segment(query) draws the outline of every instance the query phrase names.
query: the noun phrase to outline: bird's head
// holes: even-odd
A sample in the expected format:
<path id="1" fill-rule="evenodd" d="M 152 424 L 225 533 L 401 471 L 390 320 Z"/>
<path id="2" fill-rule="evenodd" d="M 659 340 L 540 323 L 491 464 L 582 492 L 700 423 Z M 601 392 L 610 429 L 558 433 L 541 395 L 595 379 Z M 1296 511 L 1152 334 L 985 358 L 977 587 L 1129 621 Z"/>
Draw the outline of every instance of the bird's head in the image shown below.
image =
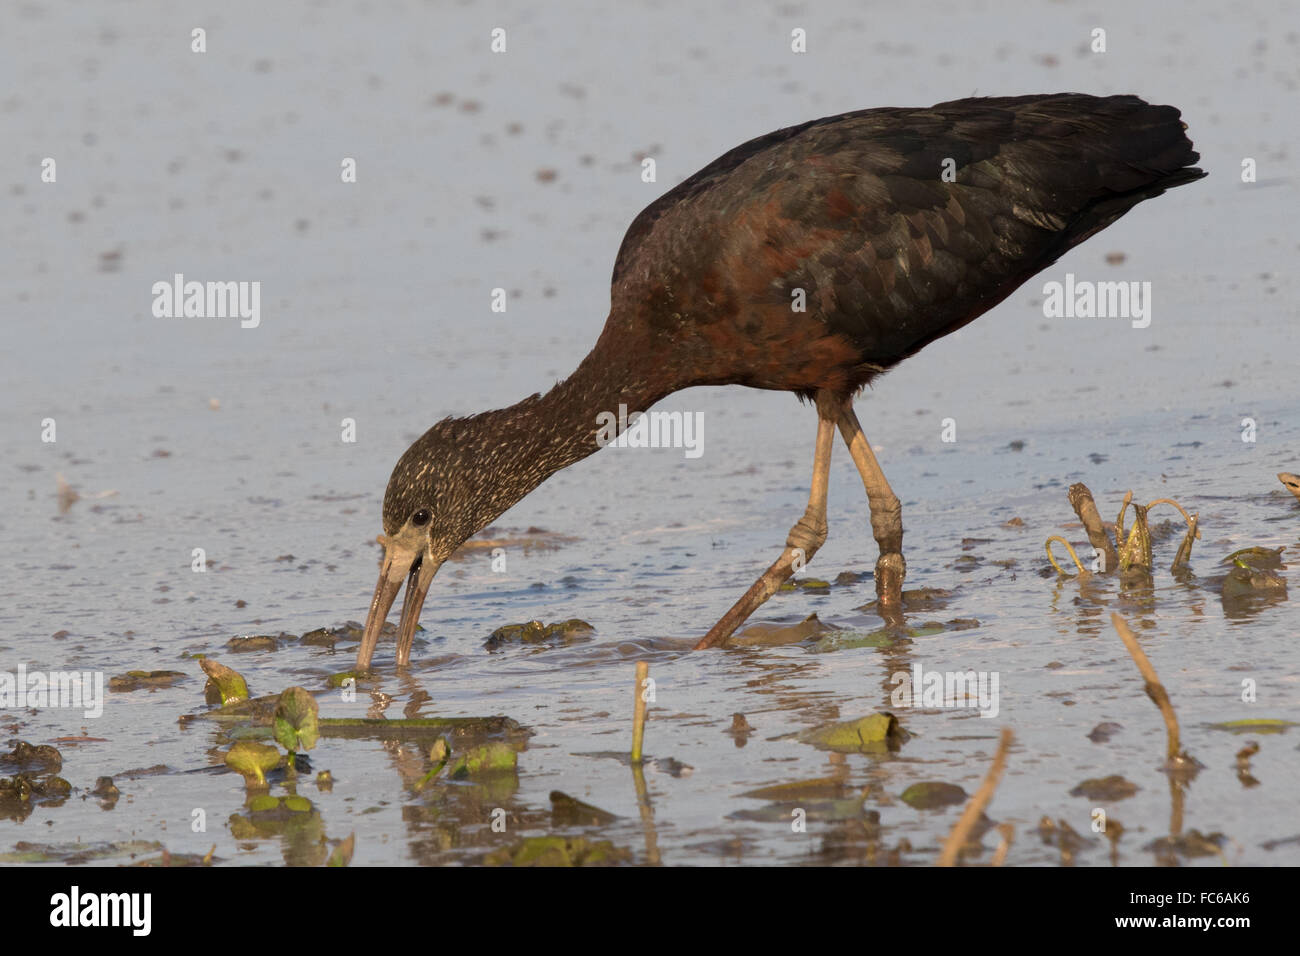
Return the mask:
<path id="1" fill-rule="evenodd" d="M 472 443 L 465 442 L 464 421 L 448 419 L 435 425 L 401 456 L 389 480 L 383 506 L 383 534 L 379 539 L 385 550 L 379 578 L 373 595 L 356 664 L 357 672 L 367 672 L 381 631 L 404 579 L 408 584 L 400 618 L 396 661 L 400 667 L 409 663 L 410 652 L 423 603 L 438 567 L 487 522 L 477 515 L 482 493 L 474 484 L 474 475 L 482 470 L 466 458 L 473 457 Z"/>
<path id="2" fill-rule="evenodd" d="M 409 583 L 399 623 L 396 663 L 401 666 L 408 664 L 414 633 L 428 589 L 440 565 L 454 554 L 464 542 L 498 518 L 554 472 L 596 450 L 594 419 L 583 409 L 568 420 L 554 410 L 572 399 L 558 386 L 544 399 L 536 394 L 508 408 L 440 421 L 408 448 L 395 466 L 386 490 L 383 511 L 385 553 L 357 658 L 357 671 L 367 672 L 384 622 L 404 579 Z"/>

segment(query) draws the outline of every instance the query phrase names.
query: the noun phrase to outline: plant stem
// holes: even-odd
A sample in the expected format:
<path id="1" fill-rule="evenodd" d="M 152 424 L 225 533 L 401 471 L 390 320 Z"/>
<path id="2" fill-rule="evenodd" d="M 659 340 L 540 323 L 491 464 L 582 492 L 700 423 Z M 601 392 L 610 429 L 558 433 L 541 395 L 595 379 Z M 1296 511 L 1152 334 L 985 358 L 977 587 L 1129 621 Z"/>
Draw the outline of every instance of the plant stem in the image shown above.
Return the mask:
<path id="1" fill-rule="evenodd" d="M 636 765 L 642 764 L 642 756 L 647 705 L 644 695 L 645 684 L 648 677 L 648 663 L 644 661 L 639 661 L 636 666 L 636 675 L 633 741 L 631 753 L 631 764 Z"/>
<path id="2" fill-rule="evenodd" d="M 968 803 L 946 841 L 937 865 L 944 867 L 955 866 L 959 853 L 965 845 L 971 830 L 991 800 L 1005 768 L 1009 748 L 1014 738 L 1011 728 L 1003 728 L 993 762 L 980 787 Z"/>

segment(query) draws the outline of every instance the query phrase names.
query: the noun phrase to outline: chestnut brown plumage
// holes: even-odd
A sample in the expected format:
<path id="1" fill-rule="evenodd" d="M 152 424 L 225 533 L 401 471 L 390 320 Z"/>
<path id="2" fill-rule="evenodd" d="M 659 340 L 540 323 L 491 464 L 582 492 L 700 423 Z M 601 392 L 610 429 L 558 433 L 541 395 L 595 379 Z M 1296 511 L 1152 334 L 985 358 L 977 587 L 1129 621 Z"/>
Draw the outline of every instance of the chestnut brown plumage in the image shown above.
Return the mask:
<path id="1" fill-rule="evenodd" d="M 672 392 L 692 386 L 733 384 L 795 392 L 818 408 L 818 428 L 811 499 L 780 557 L 696 646 L 718 646 L 826 539 L 825 488 L 834 431 L 839 429 L 863 478 L 880 553 L 875 576 L 879 611 L 892 624 L 901 620 L 902 514 L 852 410 L 853 396 L 880 373 L 989 310 L 1029 278 L 1145 200 L 1204 175 L 1176 108 L 1150 105 L 1135 96 L 1056 95 L 958 100 L 922 109 L 874 109 L 828 117 L 768 134 L 733 149 L 653 202 L 631 223 L 614 263 L 609 317 L 594 348 L 568 379 L 509 408 L 437 423 L 404 453 L 391 476 L 384 502 L 385 557 L 357 660 L 358 670 L 368 670 L 380 630 L 404 578 L 409 583 L 398 632 L 397 663 L 406 665 L 424 597 L 437 567 L 461 545 L 557 471 L 597 451 L 598 414 L 619 409 L 645 410 Z"/>

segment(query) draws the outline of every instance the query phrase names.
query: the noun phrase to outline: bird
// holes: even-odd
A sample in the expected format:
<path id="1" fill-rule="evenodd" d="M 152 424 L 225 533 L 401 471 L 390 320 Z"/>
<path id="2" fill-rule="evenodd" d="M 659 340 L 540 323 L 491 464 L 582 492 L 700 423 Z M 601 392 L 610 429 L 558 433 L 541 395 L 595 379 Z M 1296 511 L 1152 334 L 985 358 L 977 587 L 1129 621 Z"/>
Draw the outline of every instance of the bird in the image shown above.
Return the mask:
<path id="1" fill-rule="evenodd" d="M 818 412 L 809 502 L 775 561 L 694 647 L 721 647 L 738 627 L 820 548 L 827 536 L 826 498 L 833 437 L 838 430 L 863 481 L 878 555 L 874 575 L 878 612 L 888 626 L 902 625 L 902 510 L 859 423 L 852 403 L 861 390 L 898 363 L 984 314 L 1033 276 L 1143 201 L 1204 176 L 1178 108 L 1149 104 L 1135 95 L 1054 94 L 956 99 L 926 108 L 876 108 L 833 115 L 772 132 L 735 147 L 656 199 L 632 220 L 614 260 L 609 314 L 594 346 L 570 377 L 509 407 L 437 422 L 401 455 L 387 484 L 382 511 L 384 553 L 356 661 L 357 672 L 368 672 L 379 636 L 403 580 L 408 584 L 397 629 L 396 665 L 406 667 L 423 604 L 438 567 L 462 545 L 554 474 L 596 452 L 608 440 L 607 418 L 614 408 L 645 410 L 674 392 L 694 386 L 731 385 L 791 392 Z"/>

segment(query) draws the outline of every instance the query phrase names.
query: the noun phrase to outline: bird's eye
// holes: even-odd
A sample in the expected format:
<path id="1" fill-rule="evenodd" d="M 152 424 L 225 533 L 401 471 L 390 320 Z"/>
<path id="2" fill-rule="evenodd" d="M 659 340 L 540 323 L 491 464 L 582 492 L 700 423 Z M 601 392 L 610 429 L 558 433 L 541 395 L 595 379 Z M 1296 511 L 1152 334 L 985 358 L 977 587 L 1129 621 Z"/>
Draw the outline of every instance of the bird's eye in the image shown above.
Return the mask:
<path id="1" fill-rule="evenodd" d="M 431 512 L 427 509 L 420 509 L 413 514 L 411 518 L 412 524 L 418 527 L 426 526 L 431 521 Z"/>

